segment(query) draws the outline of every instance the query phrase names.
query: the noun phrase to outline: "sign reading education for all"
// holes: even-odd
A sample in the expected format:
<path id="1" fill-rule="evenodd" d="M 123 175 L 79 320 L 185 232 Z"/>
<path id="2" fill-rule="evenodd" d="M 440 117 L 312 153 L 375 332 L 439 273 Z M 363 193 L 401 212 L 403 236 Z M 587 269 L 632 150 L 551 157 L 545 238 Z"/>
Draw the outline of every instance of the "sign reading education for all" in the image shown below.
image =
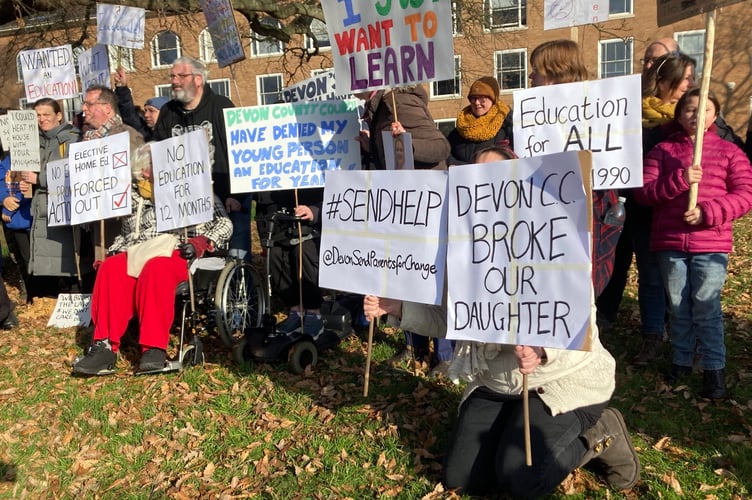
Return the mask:
<path id="1" fill-rule="evenodd" d="M 46 166 L 47 184 L 47 202 L 48 226 L 64 226 L 71 225 L 71 193 L 68 160 L 68 158 L 48 162 Z"/>
<path id="2" fill-rule="evenodd" d="M 199 3 L 207 24 L 218 65 L 221 68 L 246 58 L 239 32 L 234 16 L 234 11 L 230 0 L 200 0 Z"/>
<path id="3" fill-rule="evenodd" d="M 451 0 L 382 0 L 374 2 L 347 0 L 321 0 L 333 53 L 335 73 L 339 76 L 338 94 L 356 93 L 374 89 L 397 87 L 423 82 L 450 79 L 455 77 Z"/>
<path id="4" fill-rule="evenodd" d="M 112 45 L 128 48 L 142 49 L 144 44 L 145 9 L 141 8 L 97 3 L 97 44 Z"/>
<path id="5" fill-rule="evenodd" d="M 592 284 L 591 279 L 591 213 L 590 190 L 583 185 L 583 168 L 586 176 L 590 165 L 581 168 L 579 156 L 589 159 L 589 153 L 568 152 L 510 161 L 452 167 L 448 173 L 448 277 L 448 307 L 447 338 L 491 343 L 516 344 L 588 350 L 589 346 Z"/>
<path id="6" fill-rule="evenodd" d="M 206 131 L 201 129 L 186 134 L 151 143 L 151 151 L 153 160 L 155 203 L 157 219 L 157 228 L 159 232 L 190 226 L 212 221 L 214 209 L 208 141 Z"/>
<path id="7" fill-rule="evenodd" d="M 69 148 L 69 169 L 71 192 L 71 224 L 78 224 L 131 214 L 131 201 L 130 192 L 131 180 L 129 135 L 127 131 L 110 136 L 71 144 Z"/>
<path id="8" fill-rule="evenodd" d="M 642 186 L 642 162 L 641 87 L 640 74 L 598 80 L 537 87 L 514 92 L 513 132 L 516 153 L 521 157 L 531 157 L 559 152 L 587 150 L 593 152 L 593 189 L 612 189 Z"/>
<path id="9" fill-rule="evenodd" d="M 40 169 L 40 154 L 39 131 L 36 114 L 35 110 L 8 110 L 10 132 L 11 170 L 18 171 L 34 171 L 38 172 Z"/>
<path id="10" fill-rule="evenodd" d="M 42 98 L 65 99 L 78 97 L 78 88 L 76 78 L 76 72 L 71 45 L 67 44 L 61 46 L 27 50 L 19 52 L 18 58 L 21 65 L 26 98 L 30 102 L 35 102 Z"/>
<path id="11" fill-rule="evenodd" d="M 319 281 L 322 287 L 438 305 L 442 300 L 446 254 L 446 171 L 403 170 L 399 171 L 341 171 L 328 173 L 321 210 L 322 230 L 320 253 Z"/>
<path id="12" fill-rule="evenodd" d="M 361 162 L 359 144 L 356 139 L 359 133 L 357 100 L 327 100 L 312 102 L 285 103 L 263 106 L 224 109 L 224 115 L 231 168 L 231 193 L 324 187 L 325 174 L 330 171 L 359 169 Z"/>

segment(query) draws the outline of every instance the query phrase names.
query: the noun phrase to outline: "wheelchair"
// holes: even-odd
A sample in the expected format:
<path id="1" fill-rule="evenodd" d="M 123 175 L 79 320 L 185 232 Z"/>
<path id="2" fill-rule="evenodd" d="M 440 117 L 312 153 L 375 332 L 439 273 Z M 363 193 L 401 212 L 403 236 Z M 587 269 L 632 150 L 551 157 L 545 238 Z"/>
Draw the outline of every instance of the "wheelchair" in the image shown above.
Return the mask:
<path id="1" fill-rule="evenodd" d="M 164 368 L 152 371 L 139 372 L 139 374 L 149 374 L 179 371 L 185 367 L 201 365 L 205 360 L 202 337 L 215 327 L 224 345 L 231 350 L 244 338 L 245 333 L 249 328 L 260 327 L 269 307 L 265 283 L 256 269 L 248 261 L 228 256 L 209 256 L 196 259 L 188 263 L 190 271 L 190 279 L 180 283 L 175 291 L 175 315 L 176 321 L 173 326 L 178 332 L 178 345 L 177 356 L 173 359 L 168 359 Z"/>

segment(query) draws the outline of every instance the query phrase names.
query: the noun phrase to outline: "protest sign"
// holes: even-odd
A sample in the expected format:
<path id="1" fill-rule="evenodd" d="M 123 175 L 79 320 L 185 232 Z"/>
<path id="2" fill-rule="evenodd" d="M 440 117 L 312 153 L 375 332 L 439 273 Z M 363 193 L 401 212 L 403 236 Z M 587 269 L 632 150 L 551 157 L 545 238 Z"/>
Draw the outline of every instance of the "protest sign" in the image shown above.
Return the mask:
<path id="1" fill-rule="evenodd" d="M 69 44 L 61 46 L 27 50 L 19 52 L 18 59 L 21 65 L 25 94 L 28 102 L 35 102 L 42 98 L 65 99 L 78 97 L 78 90 L 74 60 L 71 46 Z"/>
<path id="2" fill-rule="evenodd" d="M 431 304 L 442 303 L 446 250 L 446 171 L 405 170 L 400 171 L 370 171 L 332 172 L 328 174 L 321 213 L 322 225 L 319 272 L 319 282 L 321 287 Z"/>
<path id="3" fill-rule="evenodd" d="M 6 152 L 10 151 L 11 138 L 10 127 L 10 117 L 7 113 L 0 116 L 0 143 L 2 147 Z"/>
<path id="4" fill-rule="evenodd" d="M 356 2 L 352 0 L 321 0 L 333 54 L 335 72 L 341 85 L 336 88 L 338 94 L 356 93 L 368 90 L 403 86 L 422 82 L 451 79 L 455 77 L 451 0 L 411 1 Z"/>
<path id="5" fill-rule="evenodd" d="M 40 169 L 40 155 L 39 132 L 36 113 L 34 110 L 8 110 L 10 132 L 11 170 L 22 171 L 33 171 L 38 172 Z"/>
<path id="6" fill-rule="evenodd" d="M 591 275 L 591 253 L 592 209 L 589 173 L 589 153 L 570 152 L 480 165 L 455 166 L 448 170 L 448 236 L 448 309 L 447 338 L 491 343 L 514 344 L 573 349 L 589 349 L 592 286 Z"/>
<path id="7" fill-rule="evenodd" d="M 609 0 L 544 0 L 544 30 L 548 30 L 602 22 L 607 21 L 609 16 Z"/>
<path id="8" fill-rule="evenodd" d="M 52 327 L 65 328 L 81 326 L 88 326 L 91 322 L 91 294 L 59 294 L 56 303 L 55 308 L 47 324 L 48 327 Z"/>
<path id="9" fill-rule="evenodd" d="M 158 232 L 209 222 L 213 219 L 214 208 L 208 140 L 205 129 L 201 129 L 151 144 L 151 150 L 153 165 L 155 204 Z"/>
<path id="10" fill-rule="evenodd" d="M 110 136 L 74 143 L 69 145 L 69 171 L 71 191 L 71 224 L 78 224 L 131 214 L 131 199 L 130 194 L 131 178 L 129 136 L 127 131 Z"/>
<path id="11" fill-rule="evenodd" d="M 200 0 L 199 4 L 204 14 L 208 30 L 210 34 L 215 55 L 220 68 L 241 60 L 245 59 L 245 54 L 236 22 L 232 5 L 230 0 Z"/>
<path id="12" fill-rule="evenodd" d="M 262 106 L 224 109 L 224 113 L 229 157 L 231 161 L 231 193 L 323 187 L 325 174 L 330 171 L 359 169 L 361 164 L 360 147 L 358 142 L 359 126 L 356 100 L 328 100 L 313 102 L 287 103 Z"/>
<path id="13" fill-rule="evenodd" d="M 78 57 L 79 76 L 82 84 L 82 89 L 87 89 L 92 85 L 102 85 L 106 87 L 111 87 L 110 74 L 109 59 L 107 47 L 101 44 L 98 44 L 93 47 L 80 53 Z"/>
<path id="14" fill-rule="evenodd" d="M 657 24 L 659 27 L 674 23 L 687 18 L 704 13 L 708 13 L 716 9 L 729 5 L 742 2 L 744 0 L 657 0 Z"/>
<path id="15" fill-rule="evenodd" d="M 319 74 L 310 78 L 296 83 L 282 90 L 282 95 L 284 102 L 317 101 L 332 99 L 337 99 L 335 78 L 332 70 Z"/>
<path id="16" fill-rule="evenodd" d="M 143 49 L 144 43 L 145 9 L 141 8 L 97 3 L 97 43 L 105 45 L 111 45 L 129 48 Z"/>
<path id="17" fill-rule="evenodd" d="M 71 225 L 71 193 L 68 158 L 48 162 L 46 166 L 47 186 L 47 210 L 48 218 L 47 222 L 48 226 L 64 226 Z"/>
<path id="18" fill-rule="evenodd" d="M 558 152 L 588 150 L 593 153 L 593 189 L 612 189 L 642 186 L 642 162 L 641 87 L 640 74 L 597 80 L 536 87 L 514 92 L 514 103 L 513 127 L 515 151 L 521 157 L 537 156 Z"/>

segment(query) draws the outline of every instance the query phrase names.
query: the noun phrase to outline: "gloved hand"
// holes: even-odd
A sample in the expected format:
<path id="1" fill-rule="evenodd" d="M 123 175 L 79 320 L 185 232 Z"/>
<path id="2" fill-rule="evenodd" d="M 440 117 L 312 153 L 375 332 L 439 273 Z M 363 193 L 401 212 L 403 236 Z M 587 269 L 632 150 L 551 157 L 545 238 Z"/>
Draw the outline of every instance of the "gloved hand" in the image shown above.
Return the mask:
<path id="1" fill-rule="evenodd" d="M 213 251 L 214 249 L 210 240 L 204 236 L 200 235 L 188 239 L 188 241 L 179 245 L 180 256 L 186 260 L 190 260 L 202 257 L 206 251 Z"/>

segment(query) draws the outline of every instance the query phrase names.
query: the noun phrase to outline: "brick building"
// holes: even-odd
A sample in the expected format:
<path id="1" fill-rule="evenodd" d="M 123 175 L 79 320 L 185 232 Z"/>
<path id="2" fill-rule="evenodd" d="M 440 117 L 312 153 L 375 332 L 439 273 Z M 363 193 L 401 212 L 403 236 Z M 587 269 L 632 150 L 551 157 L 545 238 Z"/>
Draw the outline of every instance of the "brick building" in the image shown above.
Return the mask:
<path id="1" fill-rule="evenodd" d="M 642 54 L 651 40 L 668 36 L 675 38 L 683 50 L 698 60 L 698 70 L 702 71 L 706 16 L 700 15 L 663 27 L 657 27 L 657 0 L 610 0 L 609 21 L 569 29 L 543 30 L 543 0 L 472 0 L 454 3 L 454 17 L 455 79 L 430 83 L 430 110 L 442 129 L 450 130 L 458 111 L 467 104 L 466 95 L 470 83 L 480 76 L 492 74 L 502 83 L 502 98 L 511 105 L 513 90 L 528 87 L 528 61 L 530 51 L 542 41 L 560 38 L 573 38 L 582 46 L 592 79 L 640 72 Z M 252 38 L 248 20 L 236 12 L 235 18 L 244 42 L 246 59 L 228 67 L 218 69 L 203 15 L 174 18 L 147 14 L 144 50 L 120 50 L 119 59 L 128 72 L 128 82 L 138 104 L 155 95 L 169 93 L 169 63 L 181 54 L 198 57 L 207 63 L 213 88 L 231 98 L 237 106 L 276 103 L 282 88 L 333 66 L 325 26 L 316 20 L 312 27 L 321 48 L 320 54 L 303 63 L 295 54 L 300 47 L 313 45 L 306 37 L 296 37 L 286 46 L 275 40 Z M 747 0 L 717 10 L 714 60 L 711 87 L 721 101 L 726 119 L 741 136 L 745 133 L 752 99 L 752 2 Z M 0 64 L 9 69 L 0 76 L 0 106 L 15 108 L 26 105 L 17 60 L 18 51 L 70 43 L 64 29 L 48 29 L 52 15 L 28 20 L 26 28 L 36 25 L 38 29 L 20 31 L 15 23 L 0 27 Z M 79 50 L 90 47 L 96 40 L 95 30 L 91 27 Z M 65 102 L 66 110 L 71 114 L 80 109 L 80 99 Z M 119 58 L 111 47 L 111 65 Z"/>

